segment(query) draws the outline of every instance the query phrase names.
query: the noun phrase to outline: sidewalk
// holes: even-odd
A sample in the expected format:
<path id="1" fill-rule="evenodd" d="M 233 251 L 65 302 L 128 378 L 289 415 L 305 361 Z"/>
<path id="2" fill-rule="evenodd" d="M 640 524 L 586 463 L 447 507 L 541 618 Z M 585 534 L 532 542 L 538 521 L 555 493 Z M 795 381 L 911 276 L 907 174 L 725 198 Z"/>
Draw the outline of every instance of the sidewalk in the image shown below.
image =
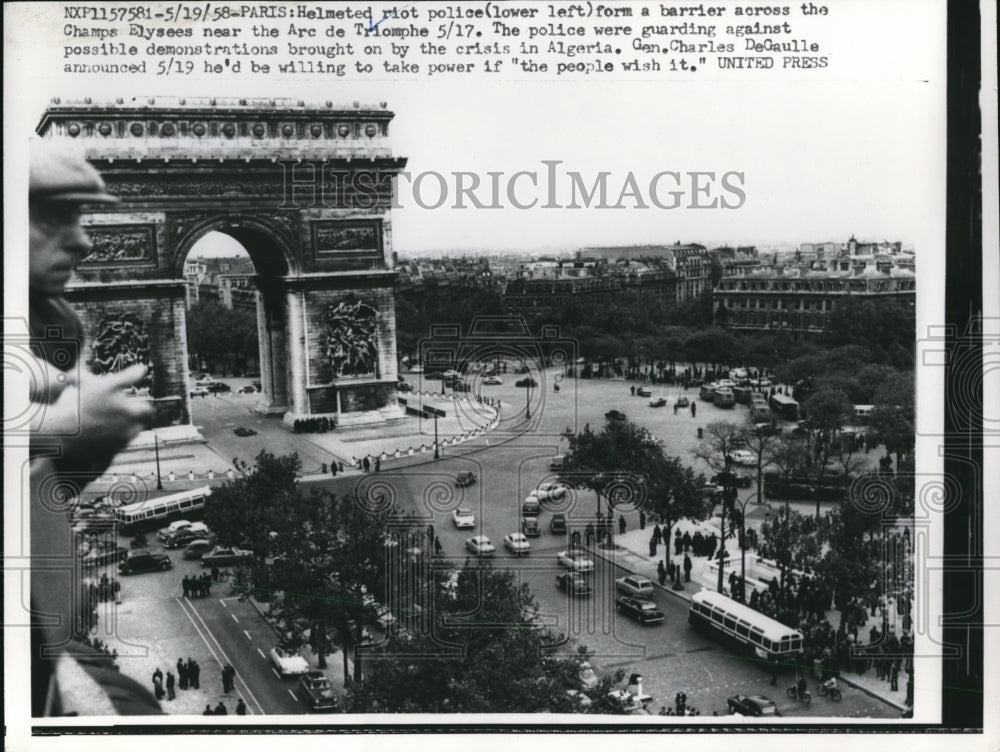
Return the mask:
<path id="1" fill-rule="evenodd" d="M 653 525 L 648 523 L 645 529 L 639 529 L 636 521 L 632 521 L 634 528 L 614 537 L 615 547 L 606 549 L 595 545 L 586 547 L 591 554 L 613 563 L 632 573 L 645 576 L 664 591 L 689 602 L 693 593 L 705 589 L 715 590 L 717 586 L 717 568 L 710 567 L 711 562 L 707 557 L 690 555 L 692 563 L 691 581 L 684 584 L 684 590 L 674 590 L 668 579 L 666 586 L 658 586 L 657 563 L 664 557 L 664 548 L 660 545 L 657 558 L 649 557 L 649 542 Z M 855 674 L 841 671 L 840 679 L 850 685 L 901 710 L 906 710 L 906 674 L 901 672 L 898 692 L 889 691 L 889 682 L 877 679 L 873 669 L 863 674 Z M 673 527 L 671 534 L 687 532 L 692 535 L 699 530 L 705 535 L 719 534 L 719 521 L 717 517 L 703 522 L 682 521 Z M 740 549 L 734 538 L 727 542 L 726 548 L 730 553 L 729 561 L 735 561 L 738 573 L 740 558 Z M 840 613 L 832 610 L 827 612 L 827 619 L 836 627 L 840 622 Z M 671 554 L 671 558 L 677 563 L 683 561 L 683 555 L 677 558 Z M 724 578 L 724 588 L 729 585 Z"/>

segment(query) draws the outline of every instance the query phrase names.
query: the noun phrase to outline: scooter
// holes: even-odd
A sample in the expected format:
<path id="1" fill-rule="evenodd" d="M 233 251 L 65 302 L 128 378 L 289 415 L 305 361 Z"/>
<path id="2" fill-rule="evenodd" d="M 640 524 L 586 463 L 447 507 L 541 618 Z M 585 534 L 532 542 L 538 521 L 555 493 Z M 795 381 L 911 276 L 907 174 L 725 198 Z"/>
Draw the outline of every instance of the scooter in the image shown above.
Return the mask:
<path id="1" fill-rule="evenodd" d="M 827 687 L 827 685 L 825 681 L 818 686 L 818 693 L 822 696 L 828 696 L 835 702 L 840 702 L 842 698 L 841 692 L 839 688 L 834 686 Z"/>

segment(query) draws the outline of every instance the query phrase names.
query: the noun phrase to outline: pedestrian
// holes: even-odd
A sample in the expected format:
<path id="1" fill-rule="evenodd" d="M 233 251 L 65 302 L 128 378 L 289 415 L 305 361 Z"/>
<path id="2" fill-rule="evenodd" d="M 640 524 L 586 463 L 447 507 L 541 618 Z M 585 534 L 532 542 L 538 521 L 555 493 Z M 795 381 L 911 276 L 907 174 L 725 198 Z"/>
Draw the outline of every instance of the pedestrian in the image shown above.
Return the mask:
<path id="1" fill-rule="evenodd" d="M 182 584 L 183 596 L 186 600 L 190 595 L 190 583 L 189 578 L 185 575 L 182 579 Z"/>
<path id="2" fill-rule="evenodd" d="M 211 568 L 211 578 L 213 582 L 219 582 L 219 576 L 220 570 L 216 565 Z"/>
<path id="3" fill-rule="evenodd" d="M 210 592 L 212 580 L 209 575 L 204 575 L 202 578 L 202 596 L 206 597 L 210 596 Z"/>
<path id="4" fill-rule="evenodd" d="M 364 472 L 367 473 L 370 471 L 370 461 L 367 456 L 363 458 L 362 465 Z"/>
<path id="5" fill-rule="evenodd" d="M 112 586 L 114 594 L 116 604 L 121 606 L 122 600 L 121 589 L 121 585 L 120 581 L 116 577 L 112 581 Z"/>
<path id="6" fill-rule="evenodd" d="M 633 384 L 630 388 L 631 396 L 635 397 L 635 387 Z"/>
<path id="7" fill-rule="evenodd" d="M 439 537 L 435 535 L 434 540 L 435 555 L 439 556 L 442 554 L 443 548 L 440 541 Z"/>
<path id="8" fill-rule="evenodd" d="M 173 700 L 175 697 L 175 678 L 173 673 L 168 670 L 165 683 L 167 695 L 167 700 Z"/>
<path id="9" fill-rule="evenodd" d="M 644 510 L 639 510 L 639 525 L 641 530 L 645 530 L 647 518 Z"/>
<path id="10" fill-rule="evenodd" d="M 667 574 L 666 569 L 664 565 L 662 560 L 658 561 L 657 569 L 658 579 L 661 586 L 665 584 Z"/>
<path id="11" fill-rule="evenodd" d="M 152 680 L 154 689 L 154 695 L 157 700 L 161 700 L 164 696 L 163 681 L 163 675 L 159 668 L 156 668 L 152 676 Z"/>
<path id="12" fill-rule="evenodd" d="M 684 578 L 684 582 L 690 582 L 690 575 L 692 568 L 692 562 L 689 556 L 685 553 L 683 562 Z"/>
<path id="13" fill-rule="evenodd" d="M 683 548 L 683 552 L 686 553 L 688 552 L 691 546 L 691 537 L 689 532 L 685 531 L 682 538 Z"/>
<path id="14" fill-rule="evenodd" d="M 899 664 L 899 660 L 893 660 L 890 670 L 890 691 L 896 692 L 899 689 L 898 684 Z"/>
<path id="15" fill-rule="evenodd" d="M 223 693 L 227 693 L 230 691 L 229 680 L 229 666 L 225 666 L 221 668 L 221 677 L 223 689 Z"/>
<path id="16" fill-rule="evenodd" d="M 178 683 L 180 691 L 188 688 L 189 682 L 189 672 L 187 664 L 185 664 L 182 658 L 179 658 L 176 665 L 178 674 Z"/>
<path id="17" fill-rule="evenodd" d="M 654 527 L 653 538 L 657 544 L 663 542 L 663 536 L 661 527 L 657 523 Z"/>
<path id="18" fill-rule="evenodd" d="M 619 535 L 623 535 L 626 531 L 627 524 L 624 515 L 620 515 L 619 520 Z"/>
<path id="19" fill-rule="evenodd" d="M 236 672 L 234 668 L 231 664 L 227 664 L 226 669 L 227 678 L 228 686 L 227 692 L 234 691 L 235 687 L 235 680 Z"/>
<path id="20" fill-rule="evenodd" d="M 196 689 L 200 689 L 200 666 L 195 660 L 189 657 L 188 662 L 188 667 L 190 683 L 191 688 Z"/>
<path id="21" fill-rule="evenodd" d="M 375 460 L 375 471 L 376 473 L 380 472 L 381 467 L 380 458 L 381 457 L 376 457 Z"/>
<path id="22" fill-rule="evenodd" d="M 227 711 L 226 707 L 221 700 L 220 700 L 214 710 L 214 715 L 228 715 L 228 711 Z"/>
<path id="23" fill-rule="evenodd" d="M 655 558 L 657 554 L 657 542 L 655 536 L 652 536 L 649 542 L 649 554 L 650 558 Z"/>
<path id="24" fill-rule="evenodd" d="M 691 404 L 691 413 L 693 419 L 696 415 L 696 403 L 692 401 Z"/>
<path id="25" fill-rule="evenodd" d="M 247 715 L 247 707 L 243 699 L 240 697 L 236 706 L 236 715 Z"/>
<path id="26" fill-rule="evenodd" d="M 210 705 L 211 704 L 206 704 L 206 707 L 204 713 L 203 711 L 203 715 L 208 716 L 213 715 L 215 714 Z"/>
<path id="27" fill-rule="evenodd" d="M 682 534 L 679 528 L 676 532 L 674 541 L 675 555 L 679 555 L 682 553 L 683 545 Z"/>

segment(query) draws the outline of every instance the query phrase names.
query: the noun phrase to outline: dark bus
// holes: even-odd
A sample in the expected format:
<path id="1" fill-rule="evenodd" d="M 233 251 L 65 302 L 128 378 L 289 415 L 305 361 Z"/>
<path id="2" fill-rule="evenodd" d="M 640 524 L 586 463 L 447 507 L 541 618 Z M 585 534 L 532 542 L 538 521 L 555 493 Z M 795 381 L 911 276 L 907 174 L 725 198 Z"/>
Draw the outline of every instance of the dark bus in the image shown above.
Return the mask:
<path id="1" fill-rule="evenodd" d="M 799 403 L 794 399 L 786 395 L 780 394 L 774 394 L 770 399 L 769 404 L 772 412 L 777 416 L 788 421 L 796 421 L 800 418 L 799 409 Z"/>
<path id="2" fill-rule="evenodd" d="M 852 479 L 841 476 L 824 476 L 820 478 L 794 475 L 786 476 L 776 472 L 765 472 L 763 480 L 764 496 L 769 499 L 782 500 L 788 499 L 795 500 L 839 501 L 844 499 Z"/>

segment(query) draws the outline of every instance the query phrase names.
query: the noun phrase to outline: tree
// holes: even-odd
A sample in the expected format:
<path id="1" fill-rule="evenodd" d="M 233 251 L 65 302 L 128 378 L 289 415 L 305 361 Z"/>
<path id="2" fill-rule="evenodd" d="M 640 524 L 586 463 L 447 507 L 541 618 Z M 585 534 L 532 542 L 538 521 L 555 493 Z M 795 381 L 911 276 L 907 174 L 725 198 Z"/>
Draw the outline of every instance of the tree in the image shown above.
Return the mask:
<path id="1" fill-rule="evenodd" d="M 779 590 L 782 604 L 786 604 L 786 586 L 788 570 L 793 568 L 814 569 L 822 552 L 823 538 L 823 528 L 817 520 L 790 509 L 787 503 L 783 507 L 779 507 L 777 514 L 767 516 L 760 529 L 761 540 L 759 552 L 762 557 L 776 561 L 780 569 L 780 586 Z"/>
<path id="2" fill-rule="evenodd" d="M 705 429 L 703 437 L 693 453 L 719 475 L 726 489 L 721 506 L 720 545 L 718 555 L 719 561 L 717 591 L 723 592 L 725 549 L 725 542 L 727 538 L 726 523 L 727 508 L 731 510 L 737 494 L 734 476 L 731 471 L 732 465 L 732 453 L 738 448 L 742 447 L 745 442 L 743 430 L 736 424 L 726 421 L 711 422 Z"/>
<path id="3" fill-rule="evenodd" d="M 646 508 L 658 518 L 665 528 L 663 539 L 666 545 L 667 557 L 669 554 L 673 525 L 684 519 L 699 521 L 707 518 L 712 506 L 703 498 L 701 490 L 705 483 L 704 476 L 683 465 L 678 457 L 668 458 L 661 452 L 647 468 L 647 494 L 645 500 Z M 675 585 L 675 589 L 683 589 L 682 579 L 678 578 Z"/>
<path id="4" fill-rule="evenodd" d="M 819 389 L 805 401 L 803 408 L 808 417 L 807 424 L 811 441 L 809 445 L 811 455 L 807 464 L 807 468 L 819 486 L 828 470 L 828 464 L 835 448 L 834 440 L 852 413 L 852 406 L 844 392 L 828 389 Z M 816 508 L 816 519 L 820 518 L 820 501 L 817 493 Z"/>
<path id="5" fill-rule="evenodd" d="M 866 509 L 864 504 L 856 503 L 856 499 L 851 499 L 837 506 L 826 515 L 826 535 L 829 545 L 822 559 L 816 566 L 820 576 L 830 583 L 834 592 L 835 607 L 840 611 L 844 620 L 846 607 L 852 598 L 869 596 L 871 589 L 871 584 L 882 568 L 880 541 L 877 533 L 881 525 L 882 511 L 878 509 Z"/>
<path id="6" fill-rule="evenodd" d="M 526 585 L 518 583 L 515 573 L 508 570 L 499 571 L 486 564 L 468 563 L 459 574 L 455 591 L 435 599 L 432 627 L 429 631 L 397 635 L 377 649 L 371 661 L 376 668 L 349 686 L 346 705 L 349 712 L 499 713 L 582 712 L 588 710 L 566 692 L 577 686 L 582 662 L 591 656 L 585 648 L 570 658 L 556 658 L 550 654 L 548 630 L 536 623 L 537 606 Z M 609 709 L 606 699 L 613 682 L 620 681 L 620 674 L 605 678 L 594 692 L 599 701 L 594 704 L 604 713 Z"/>
<path id="7" fill-rule="evenodd" d="M 876 433 L 888 452 L 896 454 L 896 466 L 898 471 L 903 457 L 912 454 L 915 444 L 915 398 L 913 373 L 897 371 L 883 382 L 873 395 L 874 407 L 870 421 L 870 426 Z"/>

